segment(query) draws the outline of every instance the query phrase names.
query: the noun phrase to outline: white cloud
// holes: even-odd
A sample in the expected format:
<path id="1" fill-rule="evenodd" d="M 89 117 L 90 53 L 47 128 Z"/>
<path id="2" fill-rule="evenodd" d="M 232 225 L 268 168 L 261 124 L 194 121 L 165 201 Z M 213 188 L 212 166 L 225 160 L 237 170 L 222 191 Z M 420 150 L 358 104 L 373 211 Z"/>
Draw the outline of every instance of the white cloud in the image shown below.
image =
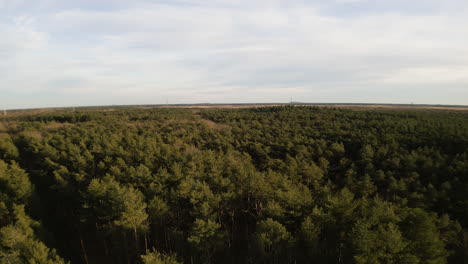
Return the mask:
<path id="1" fill-rule="evenodd" d="M 32 49 L 36 49 L 44 46 L 47 42 L 47 34 L 44 33 L 37 30 L 32 26 L 33 22 L 30 18 L 19 16 L 9 23 L 0 23 L 0 36 L 3 38 L 0 42 L 0 53 L 3 56 L 7 56 L 15 54 L 22 51 Z"/>
<path id="2" fill-rule="evenodd" d="M 343 4 L 357 3 L 362 2 L 367 0 L 335 0 L 336 3 Z"/>
<path id="3" fill-rule="evenodd" d="M 429 83 L 436 84 L 448 84 L 452 85 L 454 84 L 461 83 L 468 84 L 468 65 L 463 67 L 428 67 L 400 69 L 393 73 L 389 75 L 382 81 L 395 84 L 413 84 L 418 83 L 425 84 Z"/>
<path id="4" fill-rule="evenodd" d="M 443 103 L 468 104 L 468 95 L 461 97 L 459 88 L 452 90 L 448 86 L 459 87 L 468 84 L 466 72 L 468 61 L 468 29 L 466 15 L 426 14 L 406 14 L 395 12 L 371 13 L 359 16 L 343 17 L 323 13 L 319 5 L 287 5 L 281 1 L 263 1 L 259 3 L 224 1 L 209 4 L 205 1 L 188 1 L 179 5 L 147 3 L 112 10 L 66 9 L 49 14 L 39 14 L 28 19 L 18 18 L 13 22 L 0 24 L 0 31 L 7 41 L 0 42 L 0 53 L 16 54 L 10 63 L 0 62 L 4 78 L 0 82 L 1 90 L 15 88 L 14 92 L 23 96 L 40 93 L 69 97 L 76 96 L 84 105 L 92 102 L 113 103 L 140 102 L 161 103 L 169 96 L 172 102 L 234 102 L 238 100 L 276 101 L 288 95 L 299 96 L 302 101 L 335 101 L 385 100 L 394 88 L 416 85 L 433 87 L 424 100 L 428 103 L 439 103 L 439 93 L 454 94 L 445 98 Z"/>

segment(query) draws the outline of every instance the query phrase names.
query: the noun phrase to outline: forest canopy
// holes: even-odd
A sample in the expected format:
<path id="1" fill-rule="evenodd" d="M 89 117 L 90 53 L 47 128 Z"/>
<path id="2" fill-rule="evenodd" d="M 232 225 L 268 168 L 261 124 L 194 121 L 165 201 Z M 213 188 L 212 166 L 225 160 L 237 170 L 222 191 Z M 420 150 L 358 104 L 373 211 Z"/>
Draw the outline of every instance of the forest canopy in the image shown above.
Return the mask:
<path id="1" fill-rule="evenodd" d="M 76 112 L 57 111 L 52 113 L 10 115 L 0 118 L 0 263 L 175 263 L 427 263 L 436 264 L 468 262 L 468 113 L 444 111 L 364 111 L 311 107 L 280 106 L 248 109 L 121 109 L 106 111 L 83 109 Z"/>

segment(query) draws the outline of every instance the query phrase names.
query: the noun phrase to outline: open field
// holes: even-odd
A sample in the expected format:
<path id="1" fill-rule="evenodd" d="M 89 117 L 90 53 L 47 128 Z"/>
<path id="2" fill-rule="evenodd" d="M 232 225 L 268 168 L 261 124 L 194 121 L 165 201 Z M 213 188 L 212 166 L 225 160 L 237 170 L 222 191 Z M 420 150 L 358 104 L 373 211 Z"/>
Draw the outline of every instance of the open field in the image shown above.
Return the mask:
<path id="1" fill-rule="evenodd" d="M 71 107 L 48 108 L 26 109 L 15 109 L 7 111 L 7 115 L 33 115 L 57 112 L 86 111 L 103 111 L 105 112 L 114 111 L 118 109 L 153 109 L 157 108 L 182 109 L 239 109 L 254 108 L 278 106 L 285 106 L 289 105 L 331 108 L 358 110 L 394 110 L 399 111 L 403 110 L 434 111 L 447 111 L 468 112 L 468 106 L 460 105 L 446 105 L 392 104 L 364 104 L 342 103 L 333 104 L 331 103 L 261 103 L 257 104 L 175 104 L 163 105 L 159 104 L 151 105 L 124 105 L 102 106 L 87 106 L 71 108 Z"/>
<path id="2" fill-rule="evenodd" d="M 299 106 L 303 106 L 337 108 L 349 109 L 372 110 L 437 110 L 460 111 L 468 111 L 468 106 L 461 106 L 419 105 L 404 105 L 382 104 L 296 104 L 291 104 L 224 104 L 202 105 L 177 105 L 161 106 L 147 107 L 150 108 L 158 107 L 167 108 L 186 108 L 211 109 L 209 108 L 218 109 L 231 109 L 254 108 L 264 107 L 281 106 L 292 105 Z"/>

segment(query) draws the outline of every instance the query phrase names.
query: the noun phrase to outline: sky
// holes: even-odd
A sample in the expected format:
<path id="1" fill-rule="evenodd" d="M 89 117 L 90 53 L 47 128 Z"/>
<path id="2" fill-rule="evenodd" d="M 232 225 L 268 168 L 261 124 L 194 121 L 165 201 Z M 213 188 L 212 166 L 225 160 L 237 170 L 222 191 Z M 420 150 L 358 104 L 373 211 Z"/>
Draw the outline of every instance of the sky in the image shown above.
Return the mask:
<path id="1" fill-rule="evenodd" d="M 293 101 L 315 103 L 399 103 L 468 105 L 468 1 L 464 0 L 258 0 L 72 0 L 0 0 L 0 109 L 100 105 L 220 103 L 277 103 Z"/>

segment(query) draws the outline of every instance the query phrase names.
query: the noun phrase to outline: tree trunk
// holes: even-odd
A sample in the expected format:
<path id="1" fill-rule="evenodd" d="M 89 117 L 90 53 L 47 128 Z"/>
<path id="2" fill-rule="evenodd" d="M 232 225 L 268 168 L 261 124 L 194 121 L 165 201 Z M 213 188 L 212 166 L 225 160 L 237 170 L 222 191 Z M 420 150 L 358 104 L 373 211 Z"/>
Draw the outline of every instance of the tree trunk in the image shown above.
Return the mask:
<path id="1" fill-rule="evenodd" d="M 108 256 L 109 256 L 109 247 L 107 243 L 107 238 L 104 238 L 103 241 L 105 251 L 105 255 Z"/>
<path id="2" fill-rule="evenodd" d="M 138 228 L 134 227 L 134 232 L 135 244 L 135 248 L 138 255 L 140 253 L 138 239 L 137 229 Z"/>
<path id="3" fill-rule="evenodd" d="M 125 230 L 123 234 L 124 238 L 124 251 L 126 260 L 128 264 L 130 264 L 129 254 L 128 253 L 128 244 L 126 231 Z"/>
<path id="4" fill-rule="evenodd" d="M 144 237 L 145 249 L 145 254 L 148 250 L 148 243 L 147 234 L 145 233 Z"/>
<path id="5" fill-rule="evenodd" d="M 83 256 L 84 263 L 86 264 L 90 263 L 88 261 L 87 254 L 85 248 L 83 239 L 81 235 L 80 236 L 80 243 Z"/>

